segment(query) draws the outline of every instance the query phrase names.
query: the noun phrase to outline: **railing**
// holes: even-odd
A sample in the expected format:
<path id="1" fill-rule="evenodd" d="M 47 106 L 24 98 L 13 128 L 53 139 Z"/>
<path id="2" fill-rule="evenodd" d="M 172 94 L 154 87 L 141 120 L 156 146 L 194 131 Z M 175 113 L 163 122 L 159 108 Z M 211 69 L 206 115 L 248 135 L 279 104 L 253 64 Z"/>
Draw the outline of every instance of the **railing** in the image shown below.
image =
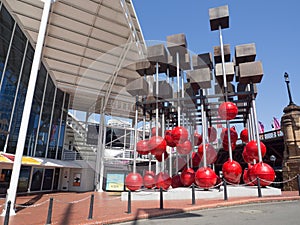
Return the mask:
<path id="1" fill-rule="evenodd" d="M 282 131 L 279 129 L 276 130 L 268 131 L 261 134 L 259 134 L 261 140 L 276 138 L 284 136 L 283 135 Z"/>
<path id="2" fill-rule="evenodd" d="M 88 161 L 95 161 L 96 157 L 95 158 L 96 154 L 94 152 L 86 153 L 88 152 L 82 153 L 84 152 L 79 152 L 67 150 L 65 149 L 64 151 L 63 149 L 62 160 L 67 161 L 83 160 Z"/>

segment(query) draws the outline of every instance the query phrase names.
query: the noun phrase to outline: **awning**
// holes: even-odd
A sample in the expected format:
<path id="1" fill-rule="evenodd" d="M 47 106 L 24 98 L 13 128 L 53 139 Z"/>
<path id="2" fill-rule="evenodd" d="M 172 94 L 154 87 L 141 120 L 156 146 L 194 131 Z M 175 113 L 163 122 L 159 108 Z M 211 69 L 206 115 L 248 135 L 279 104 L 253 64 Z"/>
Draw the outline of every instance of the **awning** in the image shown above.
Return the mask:
<path id="1" fill-rule="evenodd" d="M 23 156 L 22 159 L 22 165 L 36 165 L 48 167 L 52 167 L 69 168 L 82 168 L 86 167 L 85 164 L 85 162 L 73 161 L 66 161 L 51 159 L 41 158 L 37 158 L 33 157 Z M 8 163 L 12 164 L 14 163 L 15 155 L 7 153 L 0 152 L 0 163 Z"/>
<path id="2" fill-rule="evenodd" d="M 42 163 L 38 160 L 32 157 L 23 156 L 22 159 L 22 165 L 41 165 Z M 0 162 L 2 162 L 13 163 L 15 158 L 15 155 L 6 153 L 0 153 Z"/>
<path id="3" fill-rule="evenodd" d="M 52 5 L 49 17 L 47 31 L 42 58 L 51 75 L 55 80 L 58 87 L 70 94 L 70 107 L 79 110 L 100 112 L 101 100 L 109 94 L 110 99 L 114 100 L 116 96 L 125 100 L 131 102 L 131 96 L 126 92 L 125 87 L 128 79 L 132 79 L 140 77 L 138 73 L 132 68 L 129 65 L 138 60 L 145 54 L 144 38 L 131 0 L 56 0 Z M 7 7 L 29 39 L 32 45 L 35 46 L 38 34 L 41 17 L 44 3 L 42 1 L 26 0 L 19 1 L 15 0 L 2 0 L 3 4 Z"/>

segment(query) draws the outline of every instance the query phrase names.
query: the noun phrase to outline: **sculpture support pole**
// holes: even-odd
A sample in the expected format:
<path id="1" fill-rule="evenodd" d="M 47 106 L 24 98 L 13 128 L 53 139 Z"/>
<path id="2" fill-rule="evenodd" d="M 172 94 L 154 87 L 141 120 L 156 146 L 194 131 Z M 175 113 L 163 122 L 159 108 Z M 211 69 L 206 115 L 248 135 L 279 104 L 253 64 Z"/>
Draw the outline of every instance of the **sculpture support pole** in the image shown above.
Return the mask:
<path id="1" fill-rule="evenodd" d="M 201 102 L 201 110 L 202 126 L 202 130 L 203 138 L 202 142 L 203 148 L 203 161 L 204 165 L 202 166 L 207 167 L 206 152 L 206 137 L 205 139 L 206 135 L 206 117 L 204 107 L 205 102 L 203 94 L 203 90 L 200 90 Z"/>
<path id="2" fill-rule="evenodd" d="M 258 126 L 258 121 L 257 117 L 256 108 L 255 98 L 253 90 L 253 85 L 251 82 L 250 86 L 252 94 L 252 106 L 253 110 L 254 124 L 256 138 L 258 150 L 258 154 L 259 162 L 262 162 L 262 156 L 260 142 Z"/>
<path id="3" fill-rule="evenodd" d="M 223 80 L 224 92 L 225 96 L 225 100 L 227 103 L 228 99 L 228 93 L 227 82 L 226 75 L 225 62 L 224 49 L 222 33 L 222 29 L 220 25 L 219 26 L 219 36 L 220 40 L 221 56 L 222 62 Z M 228 139 L 229 157 L 230 161 L 232 161 L 232 150 L 230 134 L 230 125 L 228 119 L 226 122 L 227 133 L 228 135 Z"/>
<path id="4" fill-rule="evenodd" d="M 138 135 L 137 136 L 138 132 L 138 128 L 137 130 L 138 124 L 138 96 L 136 96 L 136 102 L 135 117 L 135 123 L 134 134 L 135 132 L 134 141 L 134 154 L 133 169 L 133 173 L 136 173 L 136 163 L 137 153 L 136 149 L 137 151 L 136 147 Z"/>
<path id="5" fill-rule="evenodd" d="M 178 119 L 177 123 L 179 127 L 180 125 L 180 120 L 181 112 L 180 97 L 180 75 L 179 60 L 179 52 L 177 52 L 176 55 L 176 59 L 177 75 L 177 98 L 178 102 L 177 111 L 178 109 L 177 114 L 177 121 Z"/>

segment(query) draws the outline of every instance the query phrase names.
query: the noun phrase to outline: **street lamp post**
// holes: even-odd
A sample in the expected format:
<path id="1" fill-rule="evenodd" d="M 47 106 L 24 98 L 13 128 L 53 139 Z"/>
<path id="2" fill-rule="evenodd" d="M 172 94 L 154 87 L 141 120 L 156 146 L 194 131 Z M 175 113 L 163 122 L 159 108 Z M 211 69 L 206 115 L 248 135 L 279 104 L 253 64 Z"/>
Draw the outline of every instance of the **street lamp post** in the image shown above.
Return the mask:
<path id="1" fill-rule="evenodd" d="M 292 98 L 290 88 L 289 82 L 290 84 L 289 77 L 288 73 L 285 72 L 284 75 L 285 80 L 287 87 L 289 99 L 289 105 L 295 105 L 293 101 L 292 102 Z"/>

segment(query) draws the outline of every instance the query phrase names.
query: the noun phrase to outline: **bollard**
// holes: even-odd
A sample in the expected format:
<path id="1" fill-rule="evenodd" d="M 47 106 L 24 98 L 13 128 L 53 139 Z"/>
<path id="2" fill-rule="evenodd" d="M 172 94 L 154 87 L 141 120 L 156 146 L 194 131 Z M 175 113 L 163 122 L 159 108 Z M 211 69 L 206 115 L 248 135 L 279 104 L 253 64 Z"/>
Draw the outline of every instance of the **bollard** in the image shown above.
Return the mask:
<path id="1" fill-rule="evenodd" d="M 160 189 L 160 209 L 163 209 L 163 190 L 161 186 Z"/>
<path id="2" fill-rule="evenodd" d="M 91 194 L 90 202 L 90 206 L 89 211 L 88 219 L 92 219 L 93 217 L 93 213 L 94 199 L 94 194 Z"/>
<path id="3" fill-rule="evenodd" d="M 50 198 L 48 210 L 47 221 L 46 220 L 46 225 L 51 225 L 52 221 L 51 222 L 52 217 L 52 213 L 53 203 L 53 198 Z"/>
<path id="4" fill-rule="evenodd" d="M 261 187 L 260 183 L 260 179 L 261 178 L 257 177 L 257 183 L 258 193 L 258 197 L 262 197 Z"/>
<path id="5" fill-rule="evenodd" d="M 223 177 L 224 194 L 224 199 L 225 201 L 228 200 L 227 186 L 227 183 L 225 179 Z"/>
<path id="6" fill-rule="evenodd" d="M 128 194 L 128 209 L 127 213 L 130 214 L 131 212 L 131 192 L 129 189 Z"/>
<path id="7" fill-rule="evenodd" d="M 297 178 L 298 182 L 298 187 L 299 197 L 300 195 L 300 175 L 298 174 L 297 176 L 298 180 Z"/>
<path id="8" fill-rule="evenodd" d="M 10 210 L 11 205 L 11 201 L 10 200 L 7 202 L 6 215 L 5 213 L 4 225 L 8 225 L 9 224 Z"/>
<path id="9" fill-rule="evenodd" d="M 192 187 L 192 205 L 195 205 L 195 187 L 193 182 Z"/>

